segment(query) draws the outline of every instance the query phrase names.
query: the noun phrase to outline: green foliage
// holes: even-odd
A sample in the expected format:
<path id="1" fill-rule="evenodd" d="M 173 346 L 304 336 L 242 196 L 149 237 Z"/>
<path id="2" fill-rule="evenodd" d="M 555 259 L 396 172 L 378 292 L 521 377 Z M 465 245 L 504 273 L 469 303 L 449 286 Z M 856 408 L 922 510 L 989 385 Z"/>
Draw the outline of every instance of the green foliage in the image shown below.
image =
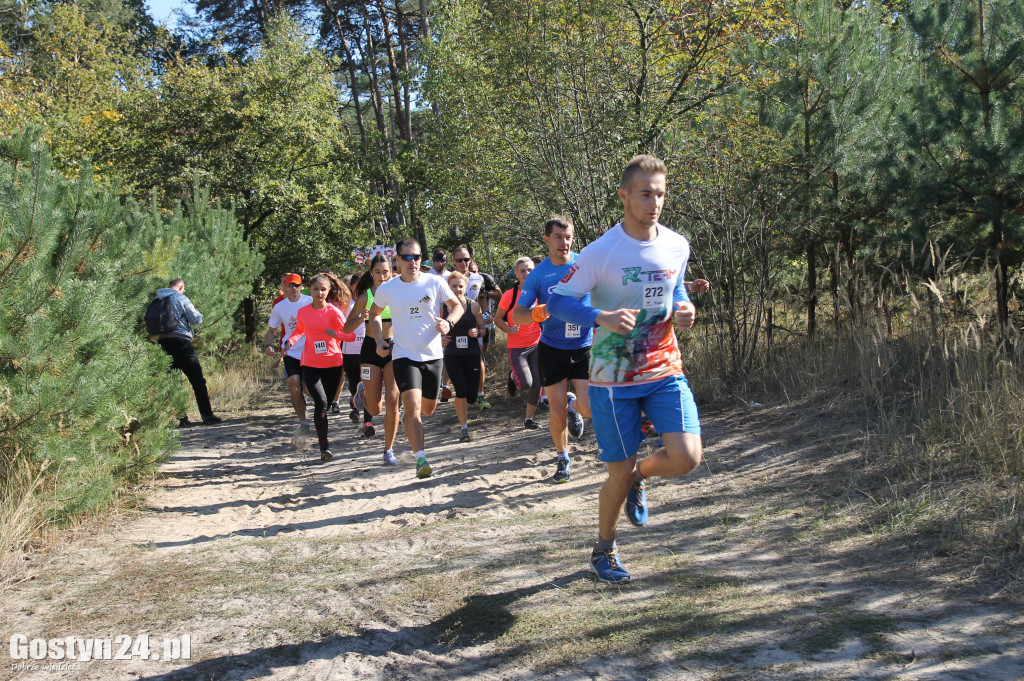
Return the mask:
<path id="1" fill-rule="evenodd" d="M 201 347 L 211 347 L 230 338 L 236 328 L 235 317 L 240 301 L 251 291 L 251 283 L 263 270 L 263 256 L 251 248 L 244 238 L 243 231 L 231 211 L 218 207 L 211 199 L 209 190 L 196 183 L 192 198 L 178 204 L 164 227 L 155 207 L 151 208 L 149 218 L 163 255 L 173 254 L 154 282 L 151 276 L 151 289 L 165 286 L 171 277 L 183 278 L 188 286 L 188 296 L 204 316 L 204 323 L 194 328 L 196 343 Z M 149 252 L 155 255 L 157 251 L 151 247 Z M 203 257 L 196 257 L 198 251 Z"/>
<path id="2" fill-rule="evenodd" d="M 669 178 L 671 186 L 686 189 L 669 193 L 666 209 L 670 224 L 701 246 L 693 251 L 689 278 L 705 277 L 716 284 L 707 295 L 693 296 L 703 315 L 707 315 L 716 332 L 708 338 L 715 346 L 714 371 L 738 384 L 753 371 L 758 354 L 773 342 L 772 307 L 777 304 L 786 268 L 785 251 L 778 246 L 789 238 L 783 222 L 778 217 L 786 207 L 786 190 L 792 167 L 777 132 L 766 126 L 757 126 L 754 114 L 737 98 L 711 103 L 702 115 L 696 116 L 686 135 L 668 136 L 665 143 L 677 150 L 678 161 Z"/>
<path id="3" fill-rule="evenodd" d="M 430 55 L 427 94 L 439 106 L 446 131 L 458 140 L 449 150 L 464 157 L 450 166 L 467 171 L 469 186 L 488 187 L 494 174 L 501 176 L 495 206 L 502 222 L 521 213 L 533 232 L 550 213 L 566 213 L 574 219 L 581 244 L 587 244 L 618 219 L 620 208 L 614 193 L 622 167 L 633 154 L 650 150 L 672 157 L 676 149 L 664 147 L 664 136 L 710 100 L 725 93 L 731 84 L 751 78 L 753 73 L 733 57 L 731 49 L 742 35 L 767 40 L 785 25 L 778 3 L 602 2 L 588 4 L 519 2 L 498 6 L 484 1 L 445 4 L 438 20 L 442 39 Z"/>
<path id="4" fill-rule="evenodd" d="M 915 107 L 904 116 L 907 134 L 906 163 L 897 177 L 914 189 L 907 204 L 907 219 L 922 231 L 931 217 L 940 217 L 945 222 L 936 235 L 966 258 L 980 250 L 984 264 L 995 264 L 999 322 L 1005 334 L 1009 327 L 1009 270 L 1024 262 L 1024 130 L 1020 124 L 1024 103 L 1021 79 L 1024 74 L 1024 8 L 1017 2 L 983 0 L 969 3 L 915 2 L 908 16 L 908 30 L 912 31 L 920 50 L 921 66 L 914 90 Z"/>
<path id="5" fill-rule="evenodd" d="M 176 59 L 167 65 L 158 86 L 137 93 L 136 99 L 120 113 L 117 142 L 108 147 L 105 158 L 125 175 L 132 190 L 143 196 L 156 187 L 158 205 L 169 207 L 173 201 L 191 195 L 196 184 L 209 187 L 213 198 L 230 203 L 250 245 L 264 255 L 269 279 L 275 283 L 281 272 L 304 266 L 311 269 L 338 264 L 362 240 L 360 226 L 368 222 L 366 197 L 351 169 L 353 165 L 337 114 L 338 96 L 327 60 L 309 45 L 298 25 L 285 16 L 270 23 L 267 37 L 252 61 L 242 62 L 226 57 L 223 67 L 210 67 L 199 60 Z"/>
<path id="6" fill-rule="evenodd" d="M 19 135 L 0 145 L 0 343 L 0 478 L 43 476 L 39 491 L 47 501 L 46 520 L 59 521 L 104 507 L 118 491 L 150 473 L 176 440 L 170 422 L 187 397 L 177 372 L 168 373 L 169 357 L 140 333 L 142 315 L 157 286 L 165 286 L 169 275 L 184 275 L 207 290 L 194 296 L 210 317 L 207 338 L 223 338 L 231 331 L 230 316 L 244 294 L 238 283 L 251 280 L 262 264 L 242 241 L 238 227 L 226 211 L 206 206 L 204 194 L 168 219 L 119 198 L 117 192 L 97 183 L 87 169 L 71 180 L 54 171 L 47 150 L 36 142 L 38 132 Z M 32 494 L 30 489 L 5 490 L 5 494 Z"/>
<path id="7" fill-rule="evenodd" d="M 78 166 L 87 155 L 99 155 L 109 144 L 122 109 L 133 92 L 145 84 L 150 64 L 138 46 L 135 33 L 114 21 L 90 21 L 83 7 L 71 4 L 55 4 L 30 13 L 24 19 L 34 28 L 27 39 L 0 43 L 0 71 L 5 75 L 0 81 L 0 135 L 8 135 L 28 124 L 41 126 L 44 141 L 50 146 L 56 167 L 69 174 L 78 173 Z M 111 169 L 108 165 L 91 169 L 98 180 Z"/>

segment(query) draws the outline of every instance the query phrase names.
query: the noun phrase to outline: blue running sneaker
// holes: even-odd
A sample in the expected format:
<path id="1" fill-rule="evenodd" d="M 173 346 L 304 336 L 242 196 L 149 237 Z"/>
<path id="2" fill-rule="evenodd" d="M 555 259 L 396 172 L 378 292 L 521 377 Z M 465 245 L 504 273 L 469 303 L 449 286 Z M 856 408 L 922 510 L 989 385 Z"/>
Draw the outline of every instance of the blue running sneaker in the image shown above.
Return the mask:
<path id="1" fill-rule="evenodd" d="M 568 459 L 559 458 L 557 464 L 557 468 L 553 478 L 554 483 L 564 483 L 569 481 L 571 476 L 571 461 Z"/>
<path id="2" fill-rule="evenodd" d="M 630 576 L 618 560 L 617 548 L 610 551 L 598 551 L 595 549 L 592 553 L 590 561 L 590 568 L 596 575 L 599 581 L 607 583 L 625 583 L 630 581 Z"/>
<path id="3" fill-rule="evenodd" d="M 384 452 L 384 462 L 388 465 L 397 465 L 397 459 L 395 455 L 391 449 L 389 449 Z"/>
<path id="4" fill-rule="evenodd" d="M 645 480 L 641 480 L 639 483 L 635 482 L 627 493 L 625 508 L 626 515 L 629 521 L 635 526 L 641 527 L 645 525 L 648 521 L 649 514 L 646 500 L 645 487 Z"/>

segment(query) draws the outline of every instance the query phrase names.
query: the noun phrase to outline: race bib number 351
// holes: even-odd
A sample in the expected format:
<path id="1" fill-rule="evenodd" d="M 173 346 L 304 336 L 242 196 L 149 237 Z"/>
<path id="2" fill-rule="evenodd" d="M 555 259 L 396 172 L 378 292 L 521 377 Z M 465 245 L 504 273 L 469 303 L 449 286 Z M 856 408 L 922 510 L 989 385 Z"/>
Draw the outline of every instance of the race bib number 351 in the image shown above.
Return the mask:
<path id="1" fill-rule="evenodd" d="M 581 338 L 581 331 L 579 325 L 567 323 L 565 327 L 565 338 L 570 339 Z"/>

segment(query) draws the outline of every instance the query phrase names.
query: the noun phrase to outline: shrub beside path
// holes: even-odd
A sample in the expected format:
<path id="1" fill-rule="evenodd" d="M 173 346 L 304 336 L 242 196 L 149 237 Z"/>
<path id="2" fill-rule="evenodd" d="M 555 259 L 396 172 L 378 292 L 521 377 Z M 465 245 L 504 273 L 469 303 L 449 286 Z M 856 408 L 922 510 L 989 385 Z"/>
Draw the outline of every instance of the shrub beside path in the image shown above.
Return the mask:
<path id="1" fill-rule="evenodd" d="M 650 484 L 651 524 L 640 531 L 623 522 L 618 541 L 635 582 L 622 586 L 596 585 L 586 571 L 603 474 L 589 431 L 576 446 L 573 481 L 562 486 L 550 482 L 555 463 L 546 429 L 522 431 L 520 406 L 499 397 L 492 411 L 472 414 L 472 443 L 458 444 L 453 406 L 443 404 L 426 425 L 434 478 L 416 481 L 412 461 L 385 468 L 380 436 L 362 441 L 345 415 L 331 417 L 336 460 L 322 465 L 312 452 L 291 451 L 291 410 L 272 406 L 214 427 L 184 431 L 183 446 L 141 498 L 141 508 L 74 536 L 48 553 L 31 556 L 20 575 L 8 575 L 0 599 L 5 655 L 12 634 L 44 639 L 148 634 L 156 651 L 165 637 L 191 636 L 191 660 L 66 660 L 62 670 L 44 670 L 53 661 L 9 660 L 0 679 L 405 679 L 486 680 L 793 679 L 1013 680 L 1024 678 L 1024 622 L 1019 599 L 960 557 L 937 557 L 876 517 L 869 495 L 858 493 L 855 481 L 864 465 L 862 432 L 838 413 L 805 404 L 705 414 L 706 463 L 690 477 Z"/>

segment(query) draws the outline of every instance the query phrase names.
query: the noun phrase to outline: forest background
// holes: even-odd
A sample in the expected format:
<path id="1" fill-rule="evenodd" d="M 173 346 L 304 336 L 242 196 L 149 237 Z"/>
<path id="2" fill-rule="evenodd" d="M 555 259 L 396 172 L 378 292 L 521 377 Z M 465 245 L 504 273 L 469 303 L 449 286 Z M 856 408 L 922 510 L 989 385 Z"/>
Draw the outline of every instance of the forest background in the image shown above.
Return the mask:
<path id="1" fill-rule="evenodd" d="M 1019 575 L 1024 529 L 1024 378 L 1020 343 L 1024 217 L 1024 4 L 1012 1 L 697 0 L 537 1 L 196 0 L 177 26 L 156 25 L 139 0 L 0 0 L 0 298 L 0 506 L 0 553 L 18 552 L 38 530 L 97 512 L 155 469 L 175 445 L 174 414 L 188 395 L 139 326 L 146 301 L 171 275 L 187 278 L 191 298 L 209 318 L 196 339 L 210 372 L 249 352 L 283 271 L 354 270 L 353 249 L 414 235 L 429 249 L 472 243 L 481 267 L 502 279 L 516 256 L 542 252 L 540 225 L 553 213 L 571 216 L 581 248 L 619 220 L 618 172 L 635 152 L 658 154 L 671 168 L 664 222 L 689 237 L 695 249 L 689 275 L 714 282 L 683 350 L 702 405 L 805 400 L 840 404 L 863 420 L 882 487 L 871 491 L 882 515 L 904 520 L 907 533 L 941 551 L 977 552 Z"/>

